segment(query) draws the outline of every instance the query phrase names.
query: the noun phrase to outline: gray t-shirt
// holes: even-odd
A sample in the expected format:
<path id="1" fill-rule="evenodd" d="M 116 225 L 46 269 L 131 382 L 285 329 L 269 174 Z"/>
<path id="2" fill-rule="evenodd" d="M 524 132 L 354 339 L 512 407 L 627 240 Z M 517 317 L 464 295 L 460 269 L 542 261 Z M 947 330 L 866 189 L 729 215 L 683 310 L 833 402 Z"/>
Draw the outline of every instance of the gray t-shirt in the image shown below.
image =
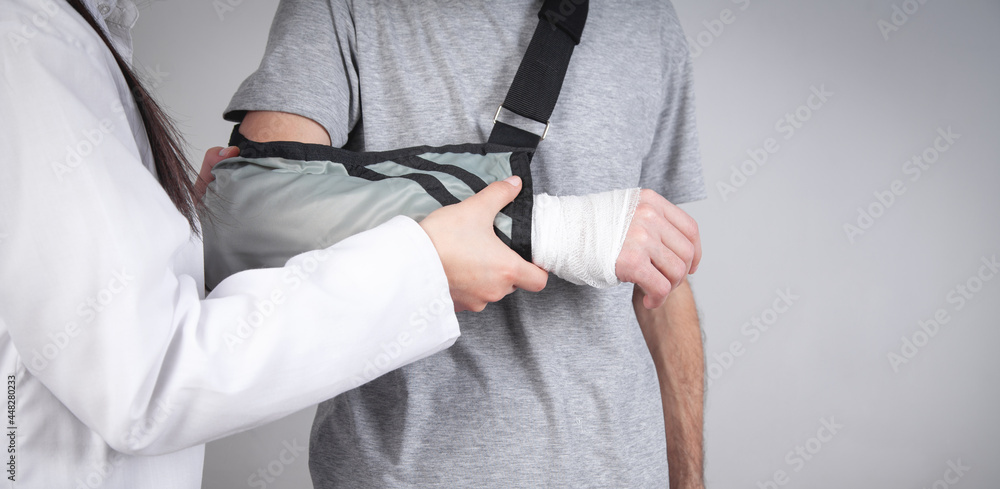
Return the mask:
<path id="1" fill-rule="evenodd" d="M 462 335 L 450 349 L 390 373 L 320 405 L 314 425 L 308 461 L 316 488 L 505 487 L 668 487 L 665 437 L 657 375 L 632 309 L 630 284 L 602 290 L 570 284 L 552 275 L 542 293 L 518 291 L 480 313 L 459 313 Z M 540 1 L 475 1 L 283 0 L 278 8 L 261 68 L 243 83 L 227 110 L 229 120 L 238 120 L 248 110 L 285 111 L 309 117 L 326 127 L 334 145 L 374 151 L 412 146 L 486 142 L 494 113 L 503 98 L 537 23 Z M 592 3 L 582 42 L 574 53 L 547 139 L 541 143 L 531 168 L 536 192 L 576 195 L 637 186 L 654 189 L 676 204 L 705 198 L 695 130 L 690 64 L 686 43 L 671 3 L 661 0 Z"/>

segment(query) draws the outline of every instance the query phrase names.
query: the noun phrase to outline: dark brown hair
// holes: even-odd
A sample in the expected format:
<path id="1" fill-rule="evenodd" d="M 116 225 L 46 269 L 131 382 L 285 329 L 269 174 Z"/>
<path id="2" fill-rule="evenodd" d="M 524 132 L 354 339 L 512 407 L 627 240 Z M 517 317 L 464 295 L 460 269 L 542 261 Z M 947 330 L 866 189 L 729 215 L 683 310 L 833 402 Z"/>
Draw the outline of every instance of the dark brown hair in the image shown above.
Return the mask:
<path id="1" fill-rule="evenodd" d="M 183 139 L 166 114 L 150 95 L 129 65 L 115 49 L 105 33 L 86 6 L 79 0 L 66 0 L 78 12 L 99 35 L 113 55 L 123 75 L 141 116 L 150 145 L 155 165 L 156 173 L 161 185 L 178 210 L 188 221 L 193 232 L 197 234 L 196 221 L 196 200 L 193 179 L 194 173 L 183 152 Z"/>

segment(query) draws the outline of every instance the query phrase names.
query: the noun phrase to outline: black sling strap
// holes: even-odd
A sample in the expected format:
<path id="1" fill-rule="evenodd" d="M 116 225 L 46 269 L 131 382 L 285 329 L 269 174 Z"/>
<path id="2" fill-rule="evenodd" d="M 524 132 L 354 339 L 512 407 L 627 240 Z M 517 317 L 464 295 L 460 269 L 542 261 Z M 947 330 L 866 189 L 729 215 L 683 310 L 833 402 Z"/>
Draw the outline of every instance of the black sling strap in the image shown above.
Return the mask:
<path id="1" fill-rule="evenodd" d="M 545 138 L 549 128 L 549 120 L 557 101 L 574 47 L 579 43 L 588 13 L 588 0 L 545 0 L 539 15 L 539 22 L 503 103 L 498 109 L 494 118 L 495 124 L 488 141 L 492 143 L 515 147 L 536 148 L 541 140 Z M 502 110 L 507 110 L 525 118 L 544 124 L 544 128 L 539 135 L 500 121 Z"/>

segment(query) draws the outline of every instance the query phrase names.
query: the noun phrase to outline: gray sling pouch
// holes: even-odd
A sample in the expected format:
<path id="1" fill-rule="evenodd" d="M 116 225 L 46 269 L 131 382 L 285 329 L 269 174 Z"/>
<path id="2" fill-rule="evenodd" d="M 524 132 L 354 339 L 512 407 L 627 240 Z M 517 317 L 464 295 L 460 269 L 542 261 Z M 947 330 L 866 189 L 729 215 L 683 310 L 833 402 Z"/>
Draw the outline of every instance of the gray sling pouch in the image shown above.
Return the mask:
<path id="1" fill-rule="evenodd" d="M 353 235 L 375 227 L 399 215 L 406 215 L 418 221 L 437 208 L 462 201 L 494 182 L 516 174 L 523 180 L 523 188 L 519 195 L 496 216 L 494 226 L 497 236 L 530 262 L 532 198 L 530 167 L 532 151 L 493 144 L 469 144 L 439 147 L 415 147 L 385 152 L 355 152 L 323 145 L 286 142 L 259 143 L 247 140 L 239 134 L 237 125 L 230 143 L 240 148 L 240 156 L 220 162 L 213 171 L 215 179 L 203 203 L 211 215 L 201 221 L 205 246 L 206 284 L 210 289 L 227 276 L 245 269 L 282 266 L 290 257 L 303 252 L 327 247 Z"/>

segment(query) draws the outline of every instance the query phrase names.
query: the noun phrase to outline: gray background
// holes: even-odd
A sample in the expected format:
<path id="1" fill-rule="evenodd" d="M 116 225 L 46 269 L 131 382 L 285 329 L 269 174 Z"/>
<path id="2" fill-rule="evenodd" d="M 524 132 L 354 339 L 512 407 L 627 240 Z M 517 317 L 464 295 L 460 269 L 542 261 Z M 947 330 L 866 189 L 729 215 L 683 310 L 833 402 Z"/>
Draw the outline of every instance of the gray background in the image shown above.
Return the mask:
<path id="1" fill-rule="evenodd" d="M 709 200 L 686 206 L 702 227 L 705 259 L 693 282 L 703 319 L 710 378 L 706 412 L 707 483 L 709 487 L 863 487 L 992 488 L 1000 486 L 999 360 L 1000 279 L 976 282 L 982 259 L 999 255 L 1000 155 L 1000 1 L 854 1 L 676 0 L 675 4 L 694 51 L 699 123 Z M 188 138 L 192 160 L 200 162 L 205 148 L 226 143 L 231 126 L 219 116 L 237 86 L 259 63 L 276 0 L 173 0 L 145 2 L 135 33 L 136 59 Z M 247 479 L 259 469 L 279 474 L 266 488 L 309 488 L 306 453 L 279 460 L 284 444 L 306 446 L 312 409 L 256 430 L 208 444 L 204 488 L 252 487 Z M 935 143 L 938 128 L 960 135 L 915 182 L 903 164 Z M 724 196 L 719 187 L 770 137 L 779 147 L 762 166 L 746 164 L 746 181 Z M 880 215 L 851 241 L 843 225 L 857 225 L 859 206 Z M 951 318 L 931 336 L 921 335 L 919 321 L 931 319 L 940 308 Z M 887 191 L 895 180 L 906 189 L 880 214 L 876 192 Z M 797 110 L 803 120 L 792 136 L 775 122 Z M 961 283 L 978 291 L 961 306 L 947 299 Z M 805 108 L 813 87 L 832 93 L 820 108 Z M 771 310 L 780 290 L 797 296 L 784 313 Z M 948 472 L 949 463 L 969 467 L 960 478 Z M 912 12 L 893 25 L 894 5 Z M 824 420 L 843 426 L 832 435 L 821 429 Z M 914 352 L 903 348 L 903 337 L 922 345 Z M 879 20 L 899 28 L 883 36 Z M 907 360 L 892 368 L 891 351 Z"/>

